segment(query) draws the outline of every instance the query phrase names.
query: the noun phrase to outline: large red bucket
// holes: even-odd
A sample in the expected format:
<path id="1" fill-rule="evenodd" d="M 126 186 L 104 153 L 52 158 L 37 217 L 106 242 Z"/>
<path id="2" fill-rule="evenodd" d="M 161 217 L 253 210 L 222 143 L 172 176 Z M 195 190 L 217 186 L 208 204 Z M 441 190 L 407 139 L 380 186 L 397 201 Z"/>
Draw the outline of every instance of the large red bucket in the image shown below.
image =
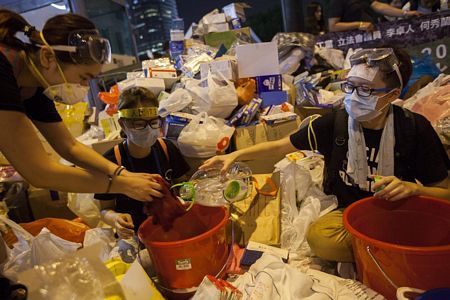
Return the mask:
<path id="1" fill-rule="evenodd" d="M 395 299 L 396 287 L 404 286 L 428 290 L 435 288 L 450 287 L 450 201 L 424 197 L 412 197 L 393 202 L 375 198 L 368 198 L 355 202 L 344 211 L 344 225 L 351 235 L 359 280 L 389 299 Z"/>
<path id="2" fill-rule="evenodd" d="M 223 207 L 209 207 L 194 205 L 186 214 L 176 219 L 171 230 L 165 232 L 160 225 L 154 225 L 151 216 L 139 227 L 138 234 L 139 238 L 145 245 L 149 253 L 159 280 L 162 286 L 172 290 L 193 288 L 198 286 L 206 274 L 217 275 L 225 265 L 229 254 L 225 229 L 229 216 L 227 209 Z"/>

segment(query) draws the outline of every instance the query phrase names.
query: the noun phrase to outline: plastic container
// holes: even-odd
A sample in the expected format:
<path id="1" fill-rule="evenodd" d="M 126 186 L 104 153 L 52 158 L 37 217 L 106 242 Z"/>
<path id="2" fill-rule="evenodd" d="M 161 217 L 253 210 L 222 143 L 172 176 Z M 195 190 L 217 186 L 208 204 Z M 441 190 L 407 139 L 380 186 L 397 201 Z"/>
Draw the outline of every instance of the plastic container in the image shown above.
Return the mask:
<path id="1" fill-rule="evenodd" d="M 382 294 L 389 299 L 396 299 L 396 288 L 401 287 L 411 287 L 426 290 L 450 286 L 450 201 L 424 197 L 411 197 L 399 201 L 391 202 L 375 198 L 368 198 L 355 202 L 344 211 L 344 225 L 352 236 L 353 249 L 357 267 L 358 279 L 371 288 Z"/>
<path id="2" fill-rule="evenodd" d="M 154 225 L 152 217 L 148 218 L 140 227 L 138 231 L 139 238 L 147 248 L 151 258 L 160 283 L 164 288 L 172 290 L 187 289 L 198 286 L 206 275 L 217 275 L 225 265 L 229 254 L 225 229 L 229 216 L 227 209 L 223 207 L 207 207 L 195 204 L 187 213 L 174 221 L 172 229 L 166 231 L 159 225 Z"/>

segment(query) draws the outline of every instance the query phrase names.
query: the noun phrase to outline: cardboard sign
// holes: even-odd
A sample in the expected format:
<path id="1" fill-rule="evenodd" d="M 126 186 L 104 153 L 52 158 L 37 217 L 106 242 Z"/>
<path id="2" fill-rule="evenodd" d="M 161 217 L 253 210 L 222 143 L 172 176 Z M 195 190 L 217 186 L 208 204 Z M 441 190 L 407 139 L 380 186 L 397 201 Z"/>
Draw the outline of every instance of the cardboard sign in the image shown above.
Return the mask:
<path id="1" fill-rule="evenodd" d="M 236 55 L 238 63 L 238 70 L 239 78 L 243 78 L 260 76 L 267 75 L 279 74 L 278 48 L 276 43 L 271 42 L 269 43 L 261 43 L 240 45 L 236 47 Z"/>

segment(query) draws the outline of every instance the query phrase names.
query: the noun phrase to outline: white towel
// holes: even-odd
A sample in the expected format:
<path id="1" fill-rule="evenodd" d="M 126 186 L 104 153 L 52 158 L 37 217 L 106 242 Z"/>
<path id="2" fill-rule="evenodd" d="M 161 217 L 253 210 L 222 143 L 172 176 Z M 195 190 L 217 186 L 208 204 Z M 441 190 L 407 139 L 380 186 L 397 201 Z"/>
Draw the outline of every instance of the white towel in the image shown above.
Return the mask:
<path id="1" fill-rule="evenodd" d="M 365 140 L 361 124 L 350 117 L 348 119 L 348 133 L 349 137 L 348 142 L 348 158 L 347 173 L 362 190 L 368 190 L 368 173 L 367 154 Z M 394 174 L 394 147 L 395 143 L 394 126 L 394 114 L 392 105 L 391 105 L 383 131 L 378 152 L 378 160 L 377 175 L 386 176 L 390 176 Z"/>

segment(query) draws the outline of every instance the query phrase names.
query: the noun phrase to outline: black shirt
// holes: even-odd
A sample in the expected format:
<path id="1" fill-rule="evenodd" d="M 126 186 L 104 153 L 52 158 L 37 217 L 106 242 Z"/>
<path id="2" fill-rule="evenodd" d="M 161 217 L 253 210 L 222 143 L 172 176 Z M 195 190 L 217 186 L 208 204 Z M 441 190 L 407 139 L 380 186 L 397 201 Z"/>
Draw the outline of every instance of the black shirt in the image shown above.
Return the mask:
<path id="1" fill-rule="evenodd" d="M 437 183 L 443 180 L 447 177 L 448 163 L 448 159 L 439 138 L 429 122 L 426 118 L 418 114 L 414 114 L 416 127 L 414 141 L 415 161 L 410 164 L 415 167 L 407 177 L 417 179 L 424 185 Z M 338 197 L 339 207 L 346 207 L 357 200 L 374 195 L 371 181 L 368 177 L 369 186 L 368 190 L 361 190 L 357 185 L 353 184 L 353 179 L 346 173 L 347 165 L 346 159 L 339 163 L 339 177 L 336 184 L 333 188 L 332 193 Z M 330 113 L 314 121 L 313 127 L 317 140 L 319 152 L 327 158 L 331 157 L 331 152 L 333 147 L 334 125 L 334 113 Z M 368 166 L 369 166 L 369 175 L 375 175 L 378 164 L 378 151 L 383 129 L 377 130 L 363 129 L 366 146 Z M 291 135 L 290 138 L 292 144 L 298 149 L 309 149 L 308 136 L 308 131 L 306 127 Z M 394 130 L 397 141 L 397 136 L 403 134 L 395 126 Z M 398 171 L 399 165 L 394 165 L 394 175 L 398 176 Z M 394 109 L 394 118 L 402 110 Z M 399 145 L 395 145 L 396 150 Z"/>
<path id="2" fill-rule="evenodd" d="M 377 14 L 372 10 L 371 5 L 374 0 L 331 0 L 329 8 L 329 18 L 340 18 L 340 22 L 357 22 L 361 21 L 375 23 L 377 22 Z"/>
<path id="3" fill-rule="evenodd" d="M 63 121 L 56 109 L 54 102 L 43 95 L 43 88 L 38 88 L 32 97 L 23 101 L 21 99 L 20 87 L 19 87 L 14 74 L 13 67 L 10 62 L 6 57 L 4 53 L 5 49 L 0 47 L 0 110 L 23 112 L 32 120 L 44 122 L 58 122 Z"/>
<path id="4" fill-rule="evenodd" d="M 122 143 L 118 146 L 121 154 L 122 165 L 129 171 L 142 173 L 159 174 L 167 180 L 176 179 L 182 177 L 190 168 L 175 145 L 170 140 L 164 139 L 167 146 L 169 160 L 168 162 L 164 151 L 158 141 L 152 147 L 150 154 L 144 158 L 135 158 L 130 155 L 126 146 Z M 94 198 L 101 200 L 116 200 L 115 212 L 126 213 L 131 215 L 136 231 L 140 225 L 147 217 L 143 211 L 143 202 L 132 199 L 125 195 L 121 194 L 96 194 Z M 113 148 L 104 153 L 104 157 L 113 162 L 117 163 Z"/>

